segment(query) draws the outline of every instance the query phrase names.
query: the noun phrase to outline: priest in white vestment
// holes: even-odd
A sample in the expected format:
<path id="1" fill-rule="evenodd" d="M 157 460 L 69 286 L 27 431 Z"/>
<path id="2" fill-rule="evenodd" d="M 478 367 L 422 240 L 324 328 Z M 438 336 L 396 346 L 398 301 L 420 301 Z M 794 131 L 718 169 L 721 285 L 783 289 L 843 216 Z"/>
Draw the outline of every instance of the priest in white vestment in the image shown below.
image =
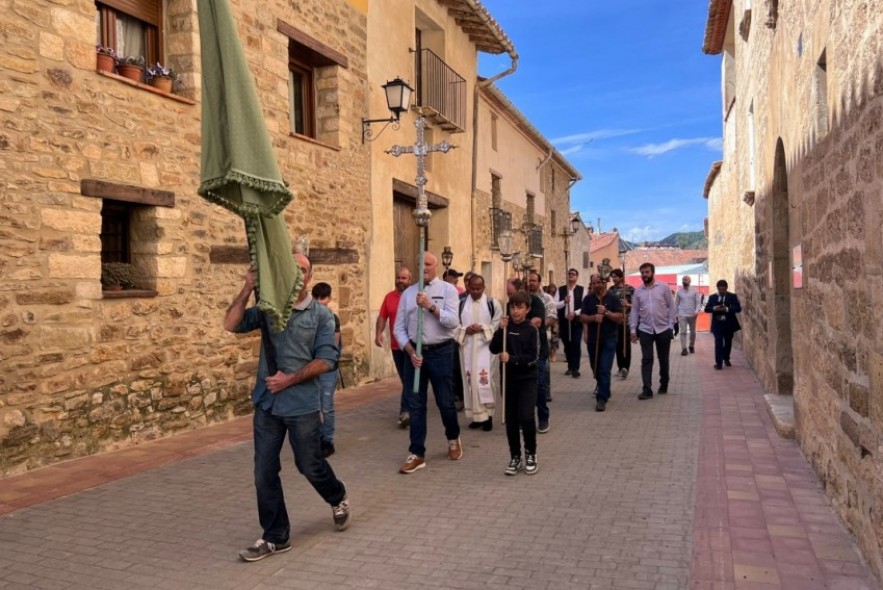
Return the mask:
<path id="1" fill-rule="evenodd" d="M 482 428 L 486 431 L 492 430 L 492 417 L 494 413 L 495 401 L 499 396 L 500 377 L 497 356 L 490 353 L 489 344 L 503 314 L 502 306 L 498 301 L 485 295 L 485 285 L 483 277 L 474 274 L 467 285 L 467 295 L 460 303 L 460 326 L 455 329 L 455 338 L 460 345 L 461 375 L 463 380 L 465 413 L 471 420 L 469 427 L 473 429 Z"/>

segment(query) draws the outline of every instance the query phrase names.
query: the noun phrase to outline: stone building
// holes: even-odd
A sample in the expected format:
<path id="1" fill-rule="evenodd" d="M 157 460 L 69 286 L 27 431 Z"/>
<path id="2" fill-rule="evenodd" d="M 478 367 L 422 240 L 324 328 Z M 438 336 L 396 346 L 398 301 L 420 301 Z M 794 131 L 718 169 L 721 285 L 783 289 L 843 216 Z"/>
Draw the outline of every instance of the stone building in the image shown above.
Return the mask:
<path id="1" fill-rule="evenodd" d="M 417 138 L 414 124 L 418 111 L 423 113 L 427 122 L 426 141 L 434 145 L 446 140 L 457 148 L 447 153 L 433 153 L 426 158 L 426 190 L 432 215 L 427 232 L 427 250 L 439 256 L 446 245 L 453 251 L 453 267 L 461 271 L 482 267 L 475 237 L 484 231 L 489 218 L 473 201 L 475 143 L 481 132 L 475 109 L 478 92 L 478 53 L 508 54 L 512 66 L 504 75 L 515 72 L 518 56 L 511 41 L 480 2 L 473 0 L 371 0 L 368 17 L 368 48 L 369 109 L 364 118 L 389 117 L 383 84 L 399 76 L 415 89 L 411 110 L 402 115 L 399 127 L 383 128 L 383 123 L 374 123 L 366 143 L 371 153 L 371 207 L 368 243 L 371 255 L 367 288 L 373 326 L 385 294 L 393 288 L 395 272 L 402 265 L 409 267 L 416 283 L 419 254 L 419 234 L 413 214 L 416 203 L 416 160 L 411 154 L 394 158 L 385 152 L 394 145 L 412 146 Z M 388 349 L 372 348 L 372 377 L 393 376 L 395 372 Z M 373 334 L 366 330 L 363 337 L 373 342 Z"/>
<path id="2" fill-rule="evenodd" d="M 529 262 L 532 269 L 541 273 L 544 285 L 551 283 L 561 285 L 566 279 L 567 263 L 573 264 L 575 254 L 570 254 L 570 260 L 565 260 L 565 242 L 571 234 L 570 189 L 582 176 L 529 121 L 499 89 L 492 85 L 482 85 L 479 91 L 478 118 L 480 129 L 476 157 L 476 179 L 474 197 L 476 212 L 485 230 L 478 235 L 475 248 L 480 265 L 475 268 L 490 281 L 494 295 L 501 298 L 504 294 L 504 266 L 496 245 L 496 238 L 503 229 L 512 230 L 515 238 L 515 250 L 519 252 L 522 262 Z M 510 275 L 514 274 L 514 267 L 510 265 Z"/>
<path id="3" fill-rule="evenodd" d="M 200 140 L 200 52 L 195 0 L 79 0 L 67 2 L 16 2 L 5 6 L 0 38 L 0 273 L 0 471 L 5 474 L 195 427 L 250 411 L 249 392 L 255 377 L 257 337 L 232 337 L 220 327 L 226 307 L 239 289 L 247 260 L 242 220 L 198 197 Z M 367 373 L 368 278 L 366 268 L 371 226 L 370 149 L 362 144 L 360 120 L 368 111 L 367 4 L 364 0 L 265 0 L 257 11 L 253 2 L 232 0 L 232 8 L 283 176 L 289 181 L 297 200 L 284 212 L 293 236 L 309 235 L 316 279 L 332 283 L 343 324 L 345 382 L 363 379 Z M 181 74 L 182 88 L 173 95 L 96 68 L 96 40 L 123 53 L 165 63 Z M 113 291 L 102 288 L 102 262 L 131 263 L 138 272 L 135 289 Z"/>
<path id="4" fill-rule="evenodd" d="M 876 310 L 883 308 L 883 72 L 883 15 L 878 2 L 843 0 L 812 0 L 801 2 L 711 0 L 703 49 L 707 54 L 722 54 L 724 161 L 713 164 L 706 184 L 711 279 L 726 278 L 742 299 L 742 346 L 761 380 L 770 393 L 792 396 L 797 440 L 824 483 L 829 498 L 856 537 L 874 571 L 883 578 L 883 331 Z"/>

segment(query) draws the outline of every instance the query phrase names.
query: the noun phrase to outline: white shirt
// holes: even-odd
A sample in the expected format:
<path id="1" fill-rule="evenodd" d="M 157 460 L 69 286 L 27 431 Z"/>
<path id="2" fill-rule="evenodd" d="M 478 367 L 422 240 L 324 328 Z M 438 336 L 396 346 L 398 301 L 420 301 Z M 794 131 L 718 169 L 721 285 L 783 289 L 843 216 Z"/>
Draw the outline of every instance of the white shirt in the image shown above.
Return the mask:
<path id="1" fill-rule="evenodd" d="M 424 292 L 440 310 L 440 318 L 426 310 L 423 321 L 423 345 L 433 345 L 452 339 L 454 335 L 454 330 L 459 324 L 459 300 L 457 288 L 437 277 L 430 282 L 424 285 Z M 419 285 L 415 284 L 407 288 L 402 294 L 400 301 L 393 333 L 399 345 L 403 349 L 411 341 L 417 342 L 417 317 L 419 308 L 416 301 Z"/>
<path id="2" fill-rule="evenodd" d="M 676 293 L 675 302 L 677 309 L 677 315 L 680 317 L 689 317 L 697 315 L 700 309 L 701 303 L 701 297 L 697 290 L 693 288 L 687 289 L 683 288 Z"/>

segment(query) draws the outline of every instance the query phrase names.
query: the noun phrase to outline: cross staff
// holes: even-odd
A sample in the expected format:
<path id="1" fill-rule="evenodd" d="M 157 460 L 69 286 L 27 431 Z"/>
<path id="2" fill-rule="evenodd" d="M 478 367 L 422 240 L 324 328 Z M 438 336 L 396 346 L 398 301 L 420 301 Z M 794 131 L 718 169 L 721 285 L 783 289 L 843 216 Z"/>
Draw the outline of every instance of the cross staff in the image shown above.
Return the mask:
<path id="1" fill-rule="evenodd" d="M 426 245 L 426 232 L 431 216 L 424 187 L 427 181 L 425 174 L 425 159 L 427 154 L 435 152 L 446 153 L 456 147 L 445 140 L 435 145 L 428 145 L 425 141 L 425 134 L 426 122 L 421 113 L 415 121 L 416 133 L 416 143 L 411 146 L 394 145 L 385 152 L 395 157 L 405 154 L 413 154 L 417 160 L 417 169 L 416 184 L 418 188 L 417 207 L 414 212 L 415 221 L 419 229 L 419 267 L 418 292 L 423 292 L 424 286 L 424 268 Z M 417 320 L 416 356 L 420 357 L 422 349 L 424 308 L 419 306 Z M 418 394 L 421 368 L 416 366 L 413 392 Z"/>

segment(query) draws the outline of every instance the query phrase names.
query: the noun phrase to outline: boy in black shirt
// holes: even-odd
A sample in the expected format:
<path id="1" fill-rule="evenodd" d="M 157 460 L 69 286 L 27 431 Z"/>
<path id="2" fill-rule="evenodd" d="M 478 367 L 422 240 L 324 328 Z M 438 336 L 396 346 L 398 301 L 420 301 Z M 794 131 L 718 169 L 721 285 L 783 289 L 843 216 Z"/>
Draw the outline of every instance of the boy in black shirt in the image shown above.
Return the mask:
<path id="1" fill-rule="evenodd" d="M 539 354 L 539 332 L 526 318 L 531 302 L 530 295 L 520 290 L 511 296 L 509 303 L 511 318 L 503 316 L 488 348 L 492 354 L 498 354 L 506 372 L 505 407 L 506 431 L 510 449 L 511 459 L 505 471 L 506 475 L 516 475 L 522 468 L 521 436 L 523 432 L 525 457 L 523 467 L 526 474 L 533 475 L 539 470 L 536 458 L 536 431 L 535 410 L 538 388 L 538 377 L 537 361 Z M 503 353 L 503 330 L 507 328 L 506 340 L 507 350 Z"/>

